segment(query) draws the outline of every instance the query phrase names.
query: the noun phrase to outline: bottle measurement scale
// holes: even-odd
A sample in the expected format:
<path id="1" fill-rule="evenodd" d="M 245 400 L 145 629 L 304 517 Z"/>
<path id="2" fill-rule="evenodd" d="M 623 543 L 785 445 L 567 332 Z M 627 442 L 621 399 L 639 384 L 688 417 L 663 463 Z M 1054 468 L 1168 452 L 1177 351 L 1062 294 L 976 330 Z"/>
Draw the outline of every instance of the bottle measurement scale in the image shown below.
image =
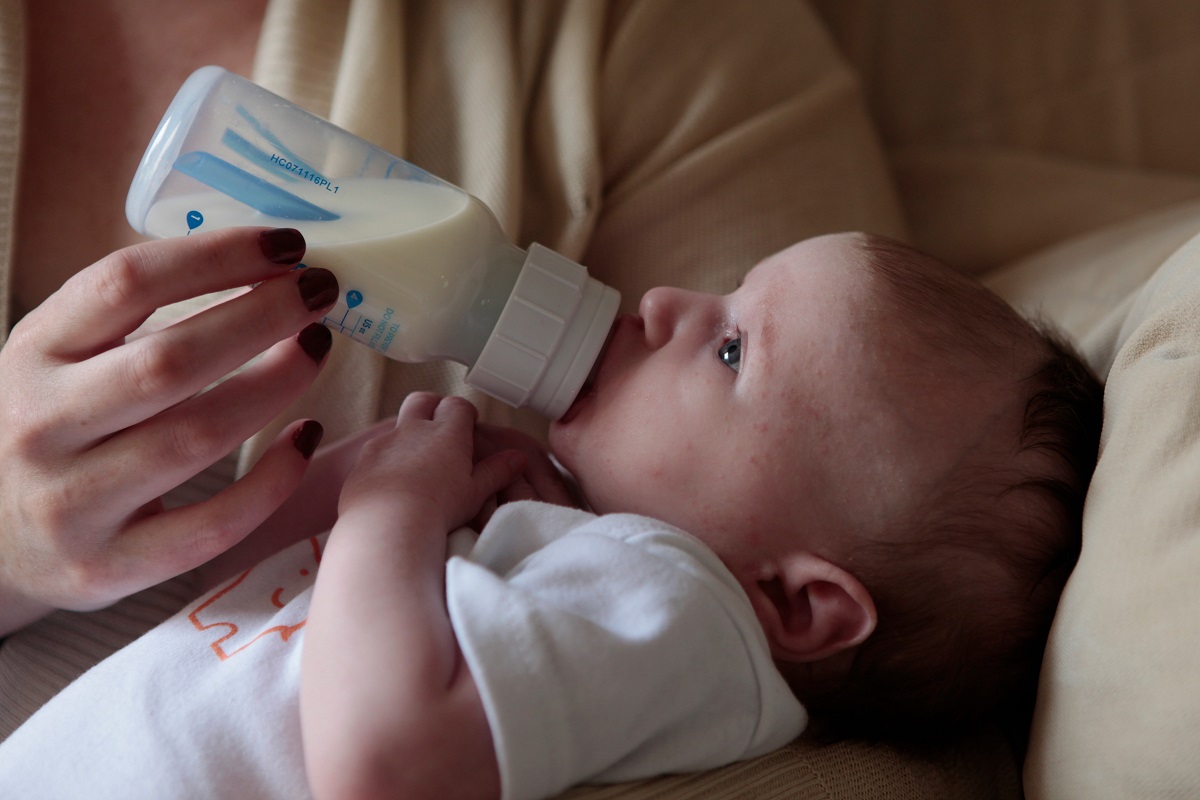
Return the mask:
<path id="1" fill-rule="evenodd" d="M 331 314 L 324 317 L 323 322 L 331 327 L 336 327 L 341 333 L 349 335 L 353 332 L 360 336 L 370 333 L 375 321 L 371 318 L 365 316 L 360 312 L 348 326 L 347 321 L 352 311 L 363 303 L 363 295 L 358 290 L 351 290 L 345 293 L 343 300 L 333 308 Z M 392 309 L 385 309 L 381 317 L 382 327 L 388 324 L 394 312 Z M 301 269 L 308 265 L 300 264 Z M 343 311 L 339 316 L 338 311 Z"/>
<path id="2" fill-rule="evenodd" d="M 135 229 L 149 236 L 176 236 L 236 225 L 296 227 L 308 243 L 303 265 L 330 269 L 344 291 L 324 323 L 388 357 L 404 361 L 453 360 L 468 366 L 467 383 L 514 406 L 527 405 L 553 419 L 564 414 L 592 368 L 614 319 L 620 298 L 614 290 L 588 277 L 585 268 L 537 244 L 525 251 L 508 243 L 489 209 L 476 198 L 222 69 L 206 66 L 188 79 L 170 106 L 139 167 L 127 200 L 127 216 Z"/>

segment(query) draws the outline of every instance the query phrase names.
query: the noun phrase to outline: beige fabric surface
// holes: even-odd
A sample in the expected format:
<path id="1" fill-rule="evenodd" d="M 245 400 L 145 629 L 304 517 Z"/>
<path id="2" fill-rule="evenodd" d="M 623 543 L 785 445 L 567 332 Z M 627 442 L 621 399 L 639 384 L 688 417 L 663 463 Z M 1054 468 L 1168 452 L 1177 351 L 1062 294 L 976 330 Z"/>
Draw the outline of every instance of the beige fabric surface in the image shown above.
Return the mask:
<path id="1" fill-rule="evenodd" d="M 1024 777 L 1030 800 L 1089 798 L 1190 798 L 1199 796 L 1200 652 L 1195 581 L 1200 533 L 1197 386 L 1198 255 L 1192 238 L 1200 229 L 1200 148 L 1200 10 L 1191 0 L 1069 2 L 1065 0 L 964 3 L 947 0 L 816 0 L 815 4 L 864 83 L 865 94 L 891 163 L 913 237 L 920 245 L 966 270 L 984 274 L 1004 296 L 1057 322 L 1079 340 L 1086 358 L 1108 379 L 1102 456 L 1086 509 L 1082 559 L 1065 592 L 1050 642 Z"/>
<path id="2" fill-rule="evenodd" d="M 897 178 L 897 188 L 916 244 L 955 265 L 980 273 L 1094 228 L 1200 195 L 1200 46 L 1200 6 L 1190 0 L 986 0 L 812 0 L 863 83 L 866 101 Z"/>
<path id="3" fill-rule="evenodd" d="M 827 742 L 802 740 L 760 758 L 703 773 L 663 777 L 639 783 L 600 787 L 580 786 L 562 795 L 560 800 L 679 800 L 686 797 L 708 800 L 929 800 L 1005 800 L 1020 796 L 1019 780 L 1010 762 L 996 756 L 1007 747 L 996 732 L 988 730 L 965 738 L 951 747 L 908 748 L 852 741 Z"/>
<path id="4" fill-rule="evenodd" d="M 1086 503 L 1083 554 L 1061 602 L 1046 658 L 1024 780 L 1030 800 L 1069 798 L 1191 798 L 1200 795 L 1200 763 L 1196 748 L 1200 719 L 1200 628 L 1195 619 L 1200 603 L 1200 509 L 1195 501 L 1200 471 L 1200 245 L 1200 203 L 1190 203 L 1080 237 L 994 275 L 993 286 L 1018 303 L 1035 303 L 1079 338 L 1090 361 L 1107 378 L 1101 458 Z"/>

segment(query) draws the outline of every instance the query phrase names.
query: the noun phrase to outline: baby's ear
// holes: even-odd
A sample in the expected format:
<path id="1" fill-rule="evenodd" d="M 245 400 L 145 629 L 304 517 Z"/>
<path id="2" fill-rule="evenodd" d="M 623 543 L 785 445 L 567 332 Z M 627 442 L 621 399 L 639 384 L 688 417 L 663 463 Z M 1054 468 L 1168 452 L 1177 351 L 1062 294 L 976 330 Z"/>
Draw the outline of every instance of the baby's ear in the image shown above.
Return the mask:
<path id="1" fill-rule="evenodd" d="M 874 603 L 864 586 L 850 573 L 813 554 L 801 552 L 789 554 L 761 568 L 753 582 L 743 582 L 770 644 L 773 656 L 779 660 L 801 663 L 817 661 L 860 644 L 874 631 L 877 619 Z"/>

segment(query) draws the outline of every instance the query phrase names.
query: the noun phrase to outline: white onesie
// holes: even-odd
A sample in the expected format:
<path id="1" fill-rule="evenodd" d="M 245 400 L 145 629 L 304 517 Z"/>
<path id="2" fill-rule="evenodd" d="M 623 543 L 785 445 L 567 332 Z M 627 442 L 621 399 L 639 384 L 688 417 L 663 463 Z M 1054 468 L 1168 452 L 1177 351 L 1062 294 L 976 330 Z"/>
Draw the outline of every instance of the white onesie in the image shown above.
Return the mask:
<path id="1" fill-rule="evenodd" d="M 631 515 L 597 515 L 526 501 L 501 507 L 466 557 L 452 557 L 447 563 L 447 599 L 453 625 L 480 692 L 491 727 L 505 798 L 543 798 L 583 781 L 615 782 L 670 772 L 706 769 L 769 752 L 793 739 L 805 727 L 806 715 L 773 665 L 763 633 L 744 594 L 724 565 L 697 539 L 655 520 Z M 283 551 L 203 597 L 89 671 L 45 706 L 0 746 L 0 784 L 6 796 L 48 798 L 307 798 L 298 710 L 300 652 L 310 596 L 324 538 L 318 536 Z"/>

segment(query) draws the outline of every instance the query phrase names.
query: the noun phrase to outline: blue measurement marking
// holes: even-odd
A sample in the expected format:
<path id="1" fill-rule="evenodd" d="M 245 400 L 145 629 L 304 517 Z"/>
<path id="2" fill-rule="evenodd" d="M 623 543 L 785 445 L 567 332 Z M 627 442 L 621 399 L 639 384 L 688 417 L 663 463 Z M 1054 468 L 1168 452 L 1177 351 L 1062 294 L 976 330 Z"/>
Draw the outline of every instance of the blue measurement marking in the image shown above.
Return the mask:
<path id="1" fill-rule="evenodd" d="M 173 164 L 174 169 L 199 181 L 222 193 L 267 215 L 286 219 L 303 220 L 330 221 L 338 219 L 339 215 L 308 202 L 218 157 L 204 151 L 193 151 L 180 155 Z"/>
<path id="2" fill-rule="evenodd" d="M 340 319 L 328 316 L 322 317 L 322 323 L 332 328 L 336 326 L 339 331 L 344 334 L 350 335 L 354 332 L 364 319 L 361 314 L 357 315 L 355 322 L 349 325 L 346 325 L 350 312 L 348 308 L 343 314 Z"/>

